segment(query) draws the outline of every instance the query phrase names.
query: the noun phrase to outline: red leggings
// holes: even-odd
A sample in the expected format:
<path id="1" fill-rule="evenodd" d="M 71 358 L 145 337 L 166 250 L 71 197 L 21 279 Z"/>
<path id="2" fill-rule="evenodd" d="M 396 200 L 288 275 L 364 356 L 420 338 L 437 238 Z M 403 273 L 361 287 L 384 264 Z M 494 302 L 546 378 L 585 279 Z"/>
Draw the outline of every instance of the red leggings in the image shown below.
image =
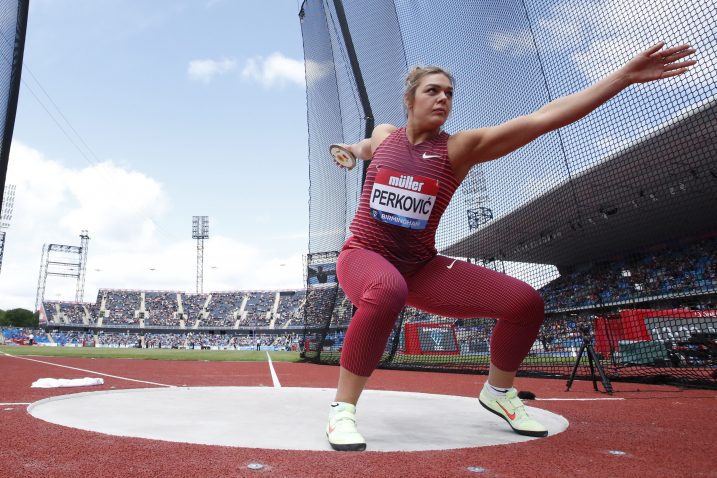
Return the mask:
<path id="1" fill-rule="evenodd" d="M 544 303 L 538 292 L 529 285 L 517 279 L 498 272 L 462 261 L 456 261 L 449 270 L 453 259 L 438 255 L 413 274 L 405 277 L 382 255 L 368 250 L 346 248 L 340 253 L 337 263 L 337 275 L 341 286 L 350 300 L 357 308 L 345 336 L 340 364 L 354 374 L 366 377 L 370 376 L 380 360 L 393 326 L 404 305 L 409 305 L 429 313 L 456 318 L 498 318 L 491 337 L 491 363 L 502 371 L 516 371 L 533 344 L 544 318 Z"/>

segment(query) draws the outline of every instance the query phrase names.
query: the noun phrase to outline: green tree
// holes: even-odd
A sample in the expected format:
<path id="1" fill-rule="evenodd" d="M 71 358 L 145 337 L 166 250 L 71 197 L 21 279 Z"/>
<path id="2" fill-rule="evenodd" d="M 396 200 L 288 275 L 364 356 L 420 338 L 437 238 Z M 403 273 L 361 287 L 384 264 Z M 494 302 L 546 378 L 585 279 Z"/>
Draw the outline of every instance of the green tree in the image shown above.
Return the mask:
<path id="1" fill-rule="evenodd" d="M 5 312 L 5 321 L 11 326 L 20 327 L 37 328 L 39 325 L 39 321 L 35 314 L 31 311 L 27 309 L 18 308 L 12 309 Z"/>

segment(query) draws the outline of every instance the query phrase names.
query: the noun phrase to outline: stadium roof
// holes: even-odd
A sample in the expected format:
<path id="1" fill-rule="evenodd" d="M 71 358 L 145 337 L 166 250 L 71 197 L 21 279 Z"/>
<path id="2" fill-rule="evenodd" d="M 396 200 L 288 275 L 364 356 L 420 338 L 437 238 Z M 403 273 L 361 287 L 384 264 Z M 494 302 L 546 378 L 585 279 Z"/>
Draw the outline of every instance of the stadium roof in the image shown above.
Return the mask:
<path id="1" fill-rule="evenodd" d="M 503 260 L 566 266 L 604 260 L 672 240 L 694 236 L 717 230 L 717 102 L 713 99 L 687 111 L 634 144 L 612 155 L 605 160 L 500 218 L 491 222 L 444 249 L 440 253 L 458 257 L 471 257 L 486 260 Z"/>

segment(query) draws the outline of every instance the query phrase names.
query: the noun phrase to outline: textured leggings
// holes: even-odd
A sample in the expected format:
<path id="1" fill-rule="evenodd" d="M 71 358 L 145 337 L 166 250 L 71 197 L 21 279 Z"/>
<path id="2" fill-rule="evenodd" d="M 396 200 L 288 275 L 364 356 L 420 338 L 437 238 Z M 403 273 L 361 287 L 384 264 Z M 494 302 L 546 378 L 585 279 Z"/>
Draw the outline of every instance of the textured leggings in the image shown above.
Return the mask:
<path id="1" fill-rule="evenodd" d="M 498 318 L 491 337 L 491 363 L 502 371 L 516 371 L 532 346 L 544 317 L 544 303 L 539 293 L 528 284 L 504 274 L 462 261 L 456 261 L 449 270 L 453 259 L 438 255 L 409 277 L 403 275 L 381 255 L 368 250 L 346 248 L 340 253 L 337 264 L 337 275 L 341 286 L 351 301 L 357 308 L 345 336 L 341 357 L 341 365 L 354 374 L 366 377 L 370 376 L 380 360 L 395 322 L 405 304 L 429 313 L 456 318 Z"/>

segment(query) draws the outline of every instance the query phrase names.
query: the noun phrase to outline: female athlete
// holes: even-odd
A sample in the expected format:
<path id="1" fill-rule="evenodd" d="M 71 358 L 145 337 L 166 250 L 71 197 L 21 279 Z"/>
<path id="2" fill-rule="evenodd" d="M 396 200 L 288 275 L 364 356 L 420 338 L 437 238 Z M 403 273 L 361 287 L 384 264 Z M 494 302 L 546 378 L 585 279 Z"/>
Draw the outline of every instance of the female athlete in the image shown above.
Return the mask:
<path id="1" fill-rule="evenodd" d="M 528 415 L 513 386 L 517 370 L 534 342 L 544 317 L 544 302 L 536 290 L 520 280 L 486 268 L 438 255 L 435 246 L 435 233 L 441 217 L 456 189 L 474 165 L 499 158 L 523 146 L 544 134 L 577 121 L 631 85 L 673 77 L 685 73 L 696 61 L 679 61 L 696 51 L 688 45 L 665 48 L 661 42 L 641 53 L 604 79 L 581 91 L 552 101 L 537 111 L 496 126 L 466 130 L 450 135 L 441 130 L 452 109 L 453 77 L 439 67 L 415 68 L 407 75 L 404 99 L 407 115 L 405 128 L 382 123 L 375 128 L 371 137 L 351 145 L 342 145 L 358 159 L 371 159 L 358 208 L 350 227 L 351 235 L 344 245 L 337 261 L 337 277 L 344 291 L 357 309 L 346 334 L 340 361 L 340 371 L 335 401 L 331 405 L 326 433 L 331 446 L 337 450 L 365 450 L 366 442 L 356 427 L 356 405 L 369 377 L 377 366 L 400 310 L 406 305 L 434 314 L 457 318 L 489 317 L 498 319 L 492 334 L 489 376 L 479 395 L 479 404 L 505 420 L 516 433 L 531 436 L 547 436 L 547 428 Z"/>

